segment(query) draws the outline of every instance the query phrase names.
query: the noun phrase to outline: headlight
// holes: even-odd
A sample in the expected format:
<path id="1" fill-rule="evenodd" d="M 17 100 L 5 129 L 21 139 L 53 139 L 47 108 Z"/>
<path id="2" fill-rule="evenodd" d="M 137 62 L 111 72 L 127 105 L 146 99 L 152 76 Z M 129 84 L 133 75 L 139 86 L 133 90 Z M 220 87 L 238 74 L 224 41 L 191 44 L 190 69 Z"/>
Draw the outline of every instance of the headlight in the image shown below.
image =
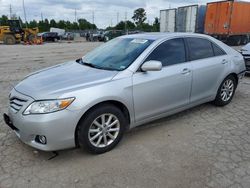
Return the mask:
<path id="1" fill-rule="evenodd" d="M 23 114 L 25 115 L 34 114 L 42 114 L 54 112 L 62 110 L 66 108 L 73 102 L 75 98 L 67 98 L 67 99 L 49 100 L 40 101 L 36 101 L 29 105 L 26 109 Z"/>

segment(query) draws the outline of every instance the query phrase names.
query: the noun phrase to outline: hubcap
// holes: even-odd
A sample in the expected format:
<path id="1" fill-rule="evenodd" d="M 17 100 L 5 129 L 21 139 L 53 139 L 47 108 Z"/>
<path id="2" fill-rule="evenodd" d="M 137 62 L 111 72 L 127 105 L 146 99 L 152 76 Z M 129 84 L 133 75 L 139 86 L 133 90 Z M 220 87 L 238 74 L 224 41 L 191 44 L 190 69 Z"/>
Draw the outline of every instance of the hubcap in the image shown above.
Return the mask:
<path id="1" fill-rule="evenodd" d="M 89 129 L 88 134 L 88 138 L 90 142 L 93 146 L 101 148 L 109 145 L 114 142 L 118 135 L 120 130 L 120 123 L 118 119 L 115 115 L 111 114 L 102 114 L 102 115 L 96 118 L 92 123 Z"/>
<path id="2" fill-rule="evenodd" d="M 234 90 L 234 84 L 232 80 L 229 79 L 225 81 L 221 89 L 221 99 L 225 102 L 229 101 L 233 94 Z"/>

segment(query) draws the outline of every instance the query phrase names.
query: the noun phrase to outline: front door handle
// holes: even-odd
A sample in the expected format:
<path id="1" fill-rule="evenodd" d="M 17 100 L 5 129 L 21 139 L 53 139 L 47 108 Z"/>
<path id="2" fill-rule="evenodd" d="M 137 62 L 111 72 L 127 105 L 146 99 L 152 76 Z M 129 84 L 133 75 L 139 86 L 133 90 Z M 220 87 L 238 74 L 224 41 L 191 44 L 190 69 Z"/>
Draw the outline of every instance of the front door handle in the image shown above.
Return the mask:
<path id="1" fill-rule="evenodd" d="M 181 73 L 181 74 L 185 74 L 183 75 L 188 74 L 192 71 L 190 69 L 186 68 L 184 68 Z"/>

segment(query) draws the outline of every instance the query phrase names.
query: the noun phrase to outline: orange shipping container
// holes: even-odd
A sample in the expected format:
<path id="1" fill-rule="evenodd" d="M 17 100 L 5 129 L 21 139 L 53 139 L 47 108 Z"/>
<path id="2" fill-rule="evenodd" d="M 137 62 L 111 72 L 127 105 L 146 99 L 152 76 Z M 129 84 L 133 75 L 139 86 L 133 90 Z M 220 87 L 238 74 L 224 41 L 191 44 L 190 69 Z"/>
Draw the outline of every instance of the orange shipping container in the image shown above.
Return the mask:
<path id="1" fill-rule="evenodd" d="M 232 36 L 237 37 L 238 37 L 237 40 L 240 40 L 246 42 L 246 40 L 249 40 L 250 30 L 250 2 L 242 2 L 227 1 L 223 1 L 219 2 L 207 3 L 207 9 L 205 21 L 205 33 L 219 38 L 223 37 L 232 38 Z"/>

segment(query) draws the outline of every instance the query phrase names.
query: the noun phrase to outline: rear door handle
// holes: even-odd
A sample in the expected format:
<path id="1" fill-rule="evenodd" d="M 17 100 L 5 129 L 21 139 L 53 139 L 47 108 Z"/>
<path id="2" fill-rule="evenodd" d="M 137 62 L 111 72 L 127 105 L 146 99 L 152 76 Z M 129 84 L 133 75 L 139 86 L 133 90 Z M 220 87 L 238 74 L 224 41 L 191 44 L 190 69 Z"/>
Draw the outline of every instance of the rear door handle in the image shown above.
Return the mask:
<path id="1" fill-rule="evenodd" d="M 190 69 L 186 68 L 184 68 L 181 73 L 182 74 L 188 74 L 192 71 Z"/>
<path id="2" fill-rule="evenodd" d="M 229 62 L 225 59 L 223 59 L 222 62 L 222 64 L 227 64 Z"/>

